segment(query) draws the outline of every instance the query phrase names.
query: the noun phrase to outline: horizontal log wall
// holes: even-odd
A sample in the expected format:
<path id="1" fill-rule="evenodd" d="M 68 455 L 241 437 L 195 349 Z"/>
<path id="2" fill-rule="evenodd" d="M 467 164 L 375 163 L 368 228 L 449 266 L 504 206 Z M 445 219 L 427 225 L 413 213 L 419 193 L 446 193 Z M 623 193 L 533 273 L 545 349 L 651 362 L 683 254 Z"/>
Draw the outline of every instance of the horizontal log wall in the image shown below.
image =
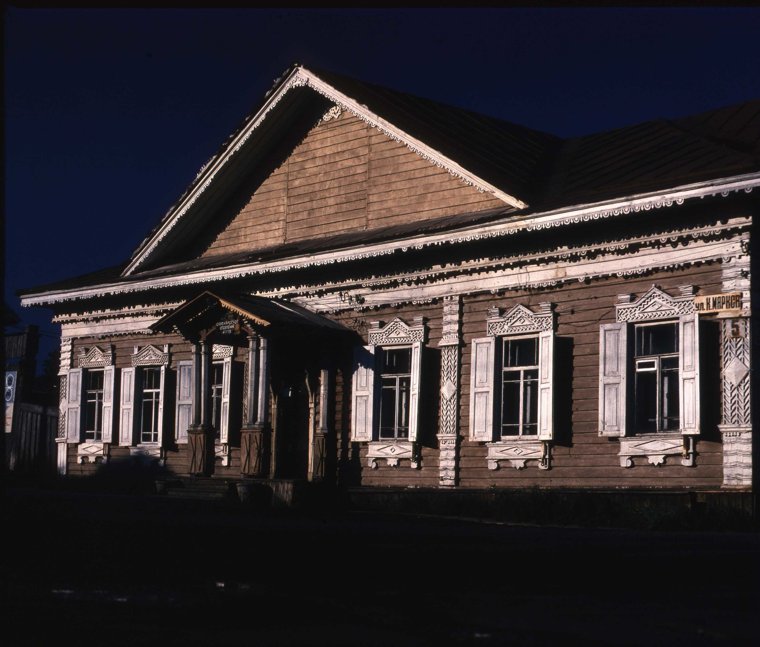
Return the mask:
<path id="1" fill-rule="evenodd" d="M 410 218 L 422 220 L 471 211 L 502 207 L 504 203 L 467 185 L 354 116 L 344 113 L 340 118 L 316 125 L 291 154 L 255 191 L 248 202 L 202 255 L 210 256 L 262 248 L 288 242 L 295 242 L 341 233 L 375 229 L 409 222 Z"/>

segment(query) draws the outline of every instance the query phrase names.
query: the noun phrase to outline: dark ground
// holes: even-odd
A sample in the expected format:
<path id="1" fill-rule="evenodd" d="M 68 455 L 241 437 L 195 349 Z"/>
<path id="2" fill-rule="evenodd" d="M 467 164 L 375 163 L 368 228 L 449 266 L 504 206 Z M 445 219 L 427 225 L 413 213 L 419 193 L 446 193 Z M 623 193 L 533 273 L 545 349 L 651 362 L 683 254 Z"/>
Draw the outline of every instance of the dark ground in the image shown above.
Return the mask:
<path id="1" fill-rule="evenodd" d="M 8 487 L 5 491 L 3 580 L 5 584 L 2 644 L 9 647 L 59 645 L 307 646 L 550 645 L 751 645 L 760 629 L 760 535 L 755 532 L 670 532 L 507 525 L 452 519 L 336 511 L 321 514 L 287 511 L 259 511 L 231 504 L 163 498 Z"/>

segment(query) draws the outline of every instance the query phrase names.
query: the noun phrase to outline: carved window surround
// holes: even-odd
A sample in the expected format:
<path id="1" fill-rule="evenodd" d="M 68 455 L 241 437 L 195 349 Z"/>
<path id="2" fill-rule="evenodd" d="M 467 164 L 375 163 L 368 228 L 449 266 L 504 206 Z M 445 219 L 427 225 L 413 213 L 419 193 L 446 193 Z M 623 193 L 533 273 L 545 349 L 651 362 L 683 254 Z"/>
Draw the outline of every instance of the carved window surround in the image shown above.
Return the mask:
<path id="1" fill-rule="evenodd" d="M 91 368 L 104 368 L 108 366 L 113 366 L 113 349 L 110 347 L 105 351 L 96 346 L 87 351 L 87 348 L 81 348 L 77 361 L 77 366 L 80 368 L 90 369 Z"/>
<path id="2" fill-rule="evenodd" d="M 470 436 L 471 440 L 486 441 L 488 469 L 498 471 L 501 462 L 508 461 L 515 469 L 523 469 L 528 461 L 536 461 L 540 469 L 551 469 L 551 442 L 553 435 L 553 380 L 555 315 L 552 302 L 540 303 L 538 312 L 534 312 L 520 303 L 502 314 L 498 306 L 489 309 L 486 327 L 488 337 L 473 340 L 472 362 L 477 368 L 472 372 Z M 502 337 L 535 335 L 539 342 L 539 409 L 538 414 L 539 432 L 537 436 L 519 436 L 494 440 L 500 423 L 494 419 L 496 412 L 491 412 L 501 389 L 501 371 L 497 361 Z"/>
<path id="3" fill-rule="evenodd" d="M 86 442 L 78 444 L 77 448 L 77 463 L 82 464 L 89 463 L 93 464 L 100 463 L 104 464 L 108 462 L 108 454 L 106 445 L 101 442 Z"/>
<path id="4" fill-rule="evenodd" d="M 385 325 L 380 321 L 371 321 L 368 333 L 368 346 L 357 348 L 353 386 L 352 419 L 352 441 L 368 442 L 368 465 L 373 469 L 377 469 L 379 460 L 384 459 L 389 466 L 397 467 L 400 460 L 409 460 L 411 468 L 416 469 L 421 467 L 420 452 L 418 439 L 419 394 L 422 348 L 427 334 L 424 317 L 415 317 L 412 326 L 397 318 Z M 378 439 L 377 425 L 380 407 L 380 374 L 375 365 L 381 348 L 408 347 L 412 348 L 409 417 L 409 435 L 407 439 Z"/>
<path id="5" fill-rule="evenodd" d="M 79 354 L 76 359 L 76 366 L 80 369 L 103 369 L 111 374 L 110 383 L 113 388 L 113 367 L 114 361 L 113 350 L 110 345 L 104 350 L 97 346 L 88 349 L 84 347 L 80 349 Z M 94 464 L 99 463 L 106 464 L 109 458 L 110 435 L 104 434 L 105 440 L 96 442 L 89 441 L 77 443 L 77 463 L 82 464 L 90 463 Z M 104 397 L 112 398 L 113 394 L 107 395 L 109 387 L 107 383 L 104 387 Z M 107 411 L 111 409 L 106 409 L 103 413 L 104 421 L 108 416 Z M 79 389 L 83 388 L 81 376 L 79 382 Z M 80 425 L 77 413 L 76 427 Z M 80 398 L 82 397 L 80 389 Z"/>
<path id="6" fill-rule="evenodd" d="M 135 346 L 135 350 L 131 358 L 131 367 L 152 366 L 168 366 L 170 357 L 169 352 L 169 345 L 164 345 L 163 352 L 151 344 L 139 350 Z"/>
<path id="7" fill-rule="evenodd" d="M 694 300 L 694 288 L 690 285 L 679 286 L 680 296 L 672 296 L 653 284 L 650 289 L 638 299 L 629 294 L 620 295 L 616 310 L 616 324 L 602 324 L 600 332 L 600 436 L 618 437 L 620 466 L 626 468 L 634 468 L 636 458 L 646 458 L 649 465 L 664 466 L 668 457 L 681 457 L 681 465 L 691 467 L 696 464 L 696 437 L 699 433 L 699 323 Z M 633 324 L 641 322 L 679 322 L 679 373 L 681 406 L 680 419 L 681 429 L 651 433 L 627 433 L 628 397 L 634 397 L 626 382 L 633 379 L 630 353 L 626 341 L 632 333 Z"/>

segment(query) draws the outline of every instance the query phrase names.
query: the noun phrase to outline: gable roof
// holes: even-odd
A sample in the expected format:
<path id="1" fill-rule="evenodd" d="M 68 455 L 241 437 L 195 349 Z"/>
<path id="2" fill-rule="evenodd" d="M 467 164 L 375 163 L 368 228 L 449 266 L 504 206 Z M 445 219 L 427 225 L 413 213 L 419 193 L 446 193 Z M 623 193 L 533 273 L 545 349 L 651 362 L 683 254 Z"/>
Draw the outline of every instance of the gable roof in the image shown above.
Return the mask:
<path id="1" fill-rule="evenodd" d="M 553 136 L 498 120 L 326 72 L 317 73 L 296 64 L 280 78 L 256 111 L 244 121 L 243 125 L 205 165 L 189 188 L 136 250 L 124 271 L 125 276 L 133 274 L 151 259 L 154 265 L 161 249 L 166 249 L 181 231 L 188 232 L 192 225 L 189 221 L 203 219 L 203 207 L 213 201 L 207 196 L 215 190 L 222 192 L 234 179 L 234 168 L 256 148 L 270 142 L 278 122 L 283 126 L 292 123 L 293 115 L 315 94 L 349 112 L 465 182 L 502 200 L 506 206 L 524 209 L 538 169 L 548 153 L 560 140 Z"/>

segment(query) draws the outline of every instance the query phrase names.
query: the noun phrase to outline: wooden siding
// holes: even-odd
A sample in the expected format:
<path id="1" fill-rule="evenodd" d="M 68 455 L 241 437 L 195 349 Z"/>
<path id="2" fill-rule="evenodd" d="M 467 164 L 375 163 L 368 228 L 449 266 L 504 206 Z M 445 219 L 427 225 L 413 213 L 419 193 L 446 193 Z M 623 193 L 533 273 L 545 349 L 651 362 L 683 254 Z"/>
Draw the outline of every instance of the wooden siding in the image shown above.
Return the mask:
<path id="1" fill-rule="evenodd" d="M 204 252 L 203 257 L 256 249 L 347 232 L 380 228 L 416 220 L 422 220 L 504 206 L 503 202 L 466 184 L 350 114 L 344 113 L 341 117 L 315 126 L 284 162 L 263 181 L 244 206 Z"/>

